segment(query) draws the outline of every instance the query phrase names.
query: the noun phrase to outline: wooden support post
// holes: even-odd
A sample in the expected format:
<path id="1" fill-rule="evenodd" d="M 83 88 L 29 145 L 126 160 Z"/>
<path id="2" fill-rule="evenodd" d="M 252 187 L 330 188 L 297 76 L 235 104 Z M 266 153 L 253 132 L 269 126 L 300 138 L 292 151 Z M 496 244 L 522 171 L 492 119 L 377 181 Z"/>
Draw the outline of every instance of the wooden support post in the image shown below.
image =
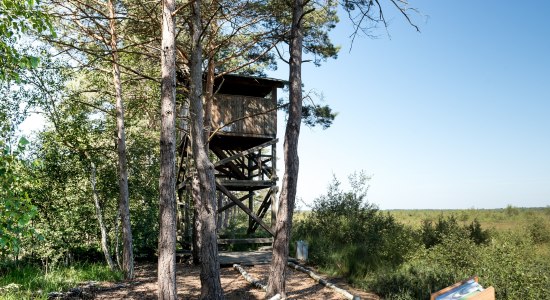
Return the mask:
<path id="1" fill-rule="evenodd" d="M 222 220 L 222 215 L 219 211 L 217 214 L 217 219 L 216 228 L 218 233 L 220 231 L 223 219 Z M 217 207 L 221 207 L 222 205 L 223 195 L 222 193 L 218 191 L 216 194 L 217 196 Z"/>
<path id="2" fill-rule="evenodd" d="M 250 211 L 254 211 L 254 192 L 250 191 L 248 194 L 248 206 L 250 210 Z M 252 227 L 253 225 L 254 227 L 254 219 L 250 216 L 249 215 L 248 222 L 248 227 L 247 232 L 250 232 Z"/>
<path id="3" fill-rule="evenodd" d="M 247 161 L 248 165 L 247 170 L 248 180 L 252 180 L 253 176 L 252 166 L 252 159 L 251 159 L 254 154 L 253 153 L 248 156 L 247 157 Z M 249 194 L 248 200 L 248 204 L 250 211 L 254 212 L 254 193 L 253 191 L 249 191 L 248 196 Z M 254 219 L 250 216 L 249 215 L 248 222 L 248 226 L 247 233 L 250 233 L 252 228 L 254 224 Z"/>
<path id="4" fill-rule="evenodd" d="M 272 228 L 275 228 L 278 210 L 278 201 L 277 197 L 278 191 L 278 187 L 274 185 L 274 190 L 272 194 L 271 195 L 271 224 Z M 277 160 L 276 151 L 276 145 L 275 143 L 272 147 L 272 174 L 271 179 L 275 184 L 277 180 L 277 171 L 276 164 Z"/>

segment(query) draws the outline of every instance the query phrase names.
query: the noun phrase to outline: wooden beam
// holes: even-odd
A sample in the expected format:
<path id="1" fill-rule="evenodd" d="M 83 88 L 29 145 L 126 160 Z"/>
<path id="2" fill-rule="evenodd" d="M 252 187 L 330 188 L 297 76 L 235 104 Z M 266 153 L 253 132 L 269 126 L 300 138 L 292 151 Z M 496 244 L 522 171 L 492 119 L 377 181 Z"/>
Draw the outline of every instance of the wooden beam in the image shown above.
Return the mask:
<path id="1" fill-rule="evenodd" d="M 242 157 L 254 152 L 258 150 L 274 144 L 278 142 L 278 139 L 274 139 L 272 140 L 257 146 L 241 152 L 221 160 L 215 163 L 214 166 L 218 166 Z"/>
<path id="2" fill-rule="evenodd" d="M 225 181 L 221 181 L 221 184 L 228 187 L 252 187 L 250 188 L 259 187 L 264 187 L 266 188 L 275 185 L 274 181 L 268 180 L 223 180 Z"/>
<path id="3" fill-rule="evenodd" d="M 218 244 L 262 244 L 273 243 L 273 238 L 247 238 L 243 239 L 218 239 Z"/>
<path id="4" fill-rule="evenodd" d="M 223 193 L 231 200 L 237 204 L 242 210 L 250 216 L 257 222 L 268 232 L 273 236 L 275 235 L 274 231 L 268 226 L 253 212 L 244 204 L 231 193 L 227 188 L 217 181 L 216 182 L 216 187 Z"/>
<path id="5" fill-rule="evenodd" d="M 236 203 L 231 201 L 231 202 L 225 205 L 221 208 L 219 208 L 217 212 L 220 213 L 236 205 Z M 242 201 L 248 198 L 248 195 L 246 195 L 238 199 L 240 200 L 241 201 Z"/>

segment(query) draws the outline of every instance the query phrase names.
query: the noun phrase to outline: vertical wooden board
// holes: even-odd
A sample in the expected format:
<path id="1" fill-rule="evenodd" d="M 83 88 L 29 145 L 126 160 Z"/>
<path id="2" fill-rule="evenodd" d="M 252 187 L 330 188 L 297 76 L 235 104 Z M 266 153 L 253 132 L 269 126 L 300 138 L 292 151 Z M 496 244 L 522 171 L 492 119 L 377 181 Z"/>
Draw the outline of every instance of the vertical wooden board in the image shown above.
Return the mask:
<path id="1" fill-rule="evenodd" d="M 234 109 L 234 120 L 242 118 L 245 116 L 244 107 L 244 97 L 242 96 L 233 96 L 233 98 L 232 105 L 233 105 L 232 109 Z M 244 120 L 239 120 L 236 124 L 235 128 L 235 132 L 240 134 L 244 133 Z"/>
<path id="2" fill-rule="evenodd" d="M 246 97 L 245 102 L 245 115 L 255 116 L 246 120 L 244 132 L 249 134 L 264 135 L 274 135 L 276 131 L 276 111 L 274 109 L 276 104 L 270 99 L 255 97 Z"/>
<path id="3" fill-rule="evenodd" d="M 277 112 L 276 108 L 277 104 L 276 101 L 270 100 L 265 101 L 265 106 L 264 111 L 270 110 L 270 111 L 266 116 L 266 120 L 264 128 L 266 129 L 265 134 L 269 135 L 276 136 L 277 130 Z"/>
<path id="4" fill-rule="evenodd" d="M 251 97 L 244 97 L 244 107 L 245 111 L 244 114 L 248 116 L 253 116 L 246 119 L 244 123 L 244 132 L 250 134 L 262 134 L 263 119 L 264 115 L 261 115 L 262 110 L 261 109 L 261 98 Z"/>
<path id="5" fill-rule="evenodd" d="M 224 125 L 229 124 L 220 131 L 237 134 L 263 135 L 276 136 L 276 123 L 277 121 L 276 102 L 271 99 L 256 97 L 233 95 L 217 94 L 213 102 L 212 123 L 213 128 L 217 128 Z"/>
<path id="6" fill-rule="evenodd" d="M 243 116 L 242 111 L 242 100 L 240 96 L 231 95 L 217 94 L 214 101 L 212 119 L 214 128 L 226 125 L 221 131 L 222 132 L 241 133 L 242 129 L 241 121 L 234 122 Z"/>

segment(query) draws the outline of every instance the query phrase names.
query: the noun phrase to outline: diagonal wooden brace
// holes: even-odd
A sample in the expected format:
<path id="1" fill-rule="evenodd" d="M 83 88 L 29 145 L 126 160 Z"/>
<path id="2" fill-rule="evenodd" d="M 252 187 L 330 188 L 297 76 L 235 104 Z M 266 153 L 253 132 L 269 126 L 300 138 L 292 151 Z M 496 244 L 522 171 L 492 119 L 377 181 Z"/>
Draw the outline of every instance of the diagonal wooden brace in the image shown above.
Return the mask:
<path id="1" fill-rule="evenodd" d="M 217 212 L 220 213 L 236 205 L 236 203 L 235 202 L 231 202 L 227 204 L 220 208 L 219 208 Z M 249 195 L 246 195 L 242 197 L 237 200 L 241 201 L 245 200 L 249 198 Z"/>
<path id="2" fill-rule="evenodd" d="M 216 182 L 216 187 L 232 201 L 237 205 L 247 214 L 259 224 L 268 232 L 273 236 L 275 236 L 274 231 L 266 224 L 253 212 L 235 196 L 230 192 L 227 188 L 217 181 Z"/>

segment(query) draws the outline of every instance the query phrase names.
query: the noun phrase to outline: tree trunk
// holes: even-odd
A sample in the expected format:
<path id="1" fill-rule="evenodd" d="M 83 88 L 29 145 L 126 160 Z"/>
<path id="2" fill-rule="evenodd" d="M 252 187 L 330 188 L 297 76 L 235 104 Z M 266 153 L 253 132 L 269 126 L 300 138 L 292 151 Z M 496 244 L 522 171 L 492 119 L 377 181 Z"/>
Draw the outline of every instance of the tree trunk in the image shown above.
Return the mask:
<path id="1" fill-rule="evenodd" d="M 200 234 L 199 234 L 201 226 L 198 215 L 199 215 L 198 205 L 200 197 L 200 193 L 199 180 L 196 174 L 194 174 L 191 182 L 192 186 L 193 208 L 193 215 L 192 219 L 193 223 L 193 230 L 192 234 L 193 238 L 192 242 L 193 242 L 192 254 L 193 264 L 196 265 L 200 265 L 201 261 L 200 247 L 201 245 Z"/>
<path id="2" fill-rule="evenodd" d="M 193 5 L 192 26 L 192 43 L 190 72 L 191 76 L 190 85 L 190 105 L 193 118 L 191 122 L 192 150 L 198 177 L 199 197 L 195 198 L 200 226 L 199 230 L 201 269 L 201 299 L 224 299 L 223 291 L 221 286 L 216 233 L 216 189 L 213 164 L 209 161 L 205 137 L 202 96 L 202 50 L 201 43 L 202 25 L 200 8 L 201 4 L 200 0 L 194 0 Z"/>
<path id="3" fill-rule="evenodd" d="M 160 194 L 159 209 L 159 227 L 158 272 L 158 299 L 177 299 L 176 274 L 176 204 L 175 149 L 176 140 L 175 131 L 176 107 L 175 108 L 176 86 L 175 26 L 175 0 L 163 0 L 162 36 L 161 67 L 162 78 L 161 89 L 161 122 L 160 145 L 160 171 L 159 190 Z"/>
<path id="4" fill-rule="evenodd" d="M 121 223 L 120 218 L 120 212 L 118 209 L 115 221 L 115 255 L 117 264 L 120 269 L 122 269 L 122 261 L 120 253 L 120 227 Z"/>
<path id="5" fill-rule="evenodd" d="M 116 107 L 117 139 L 118 162 L 119 172 L 119 189 L 120 193 L 119 200 L 119 209 L 122 221 L 123 246 L 122 265 L 123 272 L 126 279 L 132 279 L 134 275 L 132 236 L 129 207 L 128 176 L 127 168 L 126 145 L 124 122 L 124 108 L 122 96 L 122 85 L 120 77 L 120 69 L 118 64 L 117 41 L 115 22 L 115 14 L 113 2 L 110 0 L 107 3 L 109 11 L 110 21 L 111 47 L 111 53 L 113 61 L 113 81 L 115 89 Z"/>
<path id="6" fill-rule="evenodd" d="M 109 266 L 111 270 L 115 270 L 115 265 L 110 254 L 108 244 L 108 237 L 106 228 L 105 224 L 103 220 L 102 212 L 97 193 L 96 186 L 96 168 L 94 162 L 90 161 L 91 172 L 90 177 L 91 184 L 93 196 L 96 212 L 96 216 L 98 220 L 99 225 L 101 234 L 101 247 L 105 257 L 106 261 Z"/>
<path id="7" fill-rule="evenodd" d="M 301 26 L 301 22 L 304 11 L 304 5 L 303 0 L 293 0 L 293 5 L 290 50 L 290 68 L 289 80 L 290 84 L 289 95 L 289 115 L 285 132 L 284 150 L 285 164 L 285 172 L 283 178 L 276 223 L 273 247 L 273 255 L 268 282 L 267 298 L 280 294 L 284 299 L 286 296 L 285 280 L 286 276 L 286 268 L 289 251 L 289 239 L 295 202 L 299 166 L 298 147 L 302 110 L 302 88 L 301 71 L 303 38 L 303 34 Z"/>

